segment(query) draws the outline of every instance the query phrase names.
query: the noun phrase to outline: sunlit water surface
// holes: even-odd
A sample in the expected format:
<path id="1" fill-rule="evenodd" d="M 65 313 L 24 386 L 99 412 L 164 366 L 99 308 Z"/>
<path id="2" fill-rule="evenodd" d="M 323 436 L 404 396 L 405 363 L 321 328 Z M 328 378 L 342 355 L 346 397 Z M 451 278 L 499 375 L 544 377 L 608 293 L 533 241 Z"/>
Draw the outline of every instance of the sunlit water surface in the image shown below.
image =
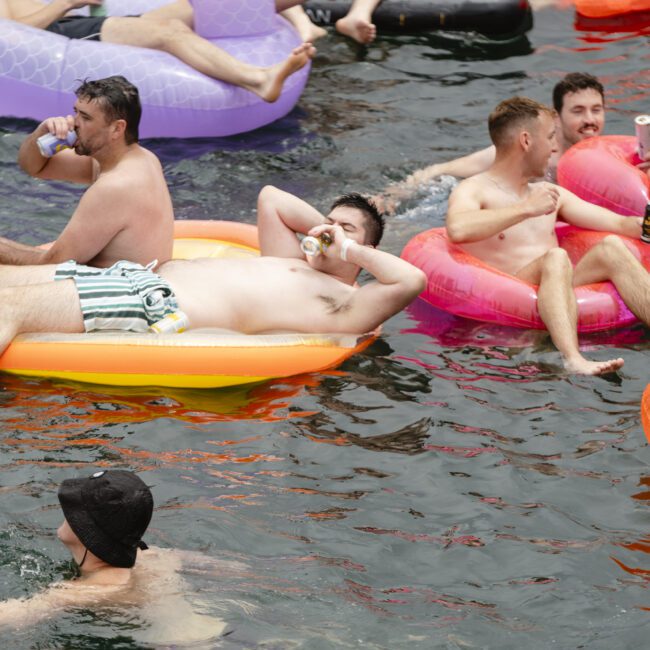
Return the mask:
<path id="1" fill-rule="evenodd" d="M 218 571 L 208 562 L 184 568 L 182 577 L 192 608 L 226 622 L 225 635 L 192 647 L 253 648 L 647 648 L 650 626 L 649 453 L 640 425 L 639 400 L 648 379 L 647 330 L 640 327 L 583 341 L 595 358 L 625 357 L 626 367 L 614 378 L 569 377 L 544 333 L 481 327 L 416 304 L 387 322 L 381 340 L 334 371 L 227 391 L 120 390 L 2 376 L 0 446 L 0 597 L 29 595 L 69 575 L 68 557 L 54 535 L 60 520 L 55 488 L 65 478 L 112 466 L 138 471 L 153 489 L 157 508 L 146 541 L 157 546 L 199 552 L 224 563 Z M 485 116 L 500 99 L 519 93 L 548 102 L 553 85 L 568 71 L 585 70 L 598 75 L 608 90 L 608 133 L 632 133 L 632 117 L 650 109 L 649 32 L 611 33 L 577 31 L 572 11 L 543 10 L 528 36 L 506 44 L 474 43 L 466 38 L 385 37 L 366 50 L 334 37 L 323 43 L 301 104 L 289 117 L 261 131 L 223 140 L 150 142 L 163 161 L 179 219 L 231 218 L 253 223 L 256 192 L 267 182 L 286 188 L 325 209 L 333 196 L 348 190 L 376 191 L 415 168 L 487 145 Z M 16 152 L 31 123 L 4 120 L 0 140 L 0 234 L 31 244 L 55 238 L 82 192 L 68 184 L 36 182 L 16 170 Z M 1 632 L 2 648 L 143 648 L 151 631 L 138 610 L 119 608 L 73 611 L 15 633 Z M 396 254 L 416 231 L 442 223 L 452 179 L 444 178 L 404 205 L 389 227 L 384 246 Z"/>

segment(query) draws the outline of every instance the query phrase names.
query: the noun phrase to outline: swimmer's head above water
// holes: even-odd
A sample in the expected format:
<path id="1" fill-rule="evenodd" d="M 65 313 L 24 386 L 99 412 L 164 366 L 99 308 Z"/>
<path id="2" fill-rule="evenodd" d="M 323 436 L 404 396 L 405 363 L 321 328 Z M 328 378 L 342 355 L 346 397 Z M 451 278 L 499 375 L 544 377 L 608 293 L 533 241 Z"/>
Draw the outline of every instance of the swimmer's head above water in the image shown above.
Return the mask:
<path id="1" fill-rule="evenodd" d="M 58 530 L 58 536 L 69 549 L 80 568 L 87 563 L 89 553 L 102 563 L 112 567 L 129 568 L 134 567 L 138 548 L 147 549 L 142 538 L 151 520 L 153 509 L 153 500 L 150 490 L 138 476 L 131 472 L 123 470 L 106 470 L 97 472 L 86 478 L 64 480 L 59 489 L 58 496 L 65 518 L 64 522 Z"/>

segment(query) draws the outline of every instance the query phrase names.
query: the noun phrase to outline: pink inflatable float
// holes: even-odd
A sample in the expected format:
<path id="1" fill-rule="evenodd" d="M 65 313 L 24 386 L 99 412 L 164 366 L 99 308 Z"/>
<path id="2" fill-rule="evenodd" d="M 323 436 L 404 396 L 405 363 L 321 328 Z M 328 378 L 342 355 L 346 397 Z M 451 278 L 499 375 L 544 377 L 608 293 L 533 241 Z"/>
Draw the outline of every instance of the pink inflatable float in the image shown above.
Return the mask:
<path id="1" fill-rule="evenodd" d="M 537 309 L 537 287 L 488 266 L 449 241 L 444 228 L 435 228 L 417 235 L 406 245 L 401 257 L 423 270 L 427 276 L 427 287 L 420 297 L 436 307 L 456 315 L 485 322 L 524 328 L 545 329 Z M 576 287 L 579 317 L 578 328 L 580 332 L 595 332 L 623 326 L 636 322 L 636 318 L 623 303 L 613 286 L 609 282 Z M 574 264 L 594 245 L 607 234 L 581 230 L 561 223 L 556 229 L 560 245 L 567 251 Z M 630 239 L 633 249 L 646 268 L 650 268 L 650 246 Z"/>
<path id="2" fill-rule="evenodd" d="M 586 139 L 571 147 L 560 159 L 557 170 L 558 183 L 585 200 L 608 208 L 620 214 L 631 215 L 643 215 L 646 205 L 650 200 L 650 177 L 635 166 L 641 161 L 636 153 L 637 141 L 634 136 L 601 136 Z"/>
<path id="3" fill-rule="evenodd" d="M 289 77 L 278 100 L 270 105 L 250 92 L 205 76 L 169 54 L 159 51 L 87 40 L 72 40 L 56 34 L 0 19 L 0 115 L 29 118 L 40 120 L 50 116 L 70 113 L 74 100 L 73 92 L 81 80 L 123 75 L 139 88 L 143 109 L 140 137 L 180 137 L 225 136 L 254 129 L 270 123 L 287 114 L 297 102 L 307 80 L 309 65 Z M 258 66 L 268 66 L 282 61 L 302 41 L 289 23 L 275 13 L 274 0 L 194 0 L 195 31 L 240 60 Z M 109 15 L 136 15 L 166 4 L 171 0 L 106 0 Z"/>

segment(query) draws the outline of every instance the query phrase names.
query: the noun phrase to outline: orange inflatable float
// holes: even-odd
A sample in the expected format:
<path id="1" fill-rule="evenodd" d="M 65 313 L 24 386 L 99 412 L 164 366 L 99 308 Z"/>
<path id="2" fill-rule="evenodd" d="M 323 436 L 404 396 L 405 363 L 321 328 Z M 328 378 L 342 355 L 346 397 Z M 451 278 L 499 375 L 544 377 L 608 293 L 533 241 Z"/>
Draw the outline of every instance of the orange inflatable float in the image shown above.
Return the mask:
<path id="1" fill-rule="evenodd" d="M 0 370 L 15 374 L 119 386 L 144 386 L 151 385 L 184 388 L 213 388 L 245 384 L 332 368 L 369 345 L 376 335 L 338 334 L 309 334 L 295 333 L 260 335 L 249 335 L 202 329 L 176 334 L 109 332 L 77 334 L 25 334 L 17 337 L 0 358 Z M 174 259 L 185 259 L 199 257 L 242 257 L 259 255 L 257 229 L 252 225 L 221 221 L 178 221 L 175 225 Z"/>
<path id="2" fill-rule="evenodd" d="M 575 0 L 576 11 L 580 14 L 589 18 L 602 18 L 625 14 L 650 11 L 650 0 Z"/>
<path id="3" fill-rule="evenodd" d="M 641 402 L 641 418 L 644 431 L 648 442 L 650 442 L 650 384 L 648 384 L 644 390 Z"/>

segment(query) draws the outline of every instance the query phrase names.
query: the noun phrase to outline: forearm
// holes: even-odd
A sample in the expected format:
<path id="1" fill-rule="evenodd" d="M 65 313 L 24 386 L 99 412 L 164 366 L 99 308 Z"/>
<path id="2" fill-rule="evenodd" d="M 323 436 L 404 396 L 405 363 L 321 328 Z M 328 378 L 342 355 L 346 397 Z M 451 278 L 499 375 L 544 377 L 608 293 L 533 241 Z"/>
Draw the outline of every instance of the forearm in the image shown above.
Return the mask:
<path id="1" fill-rule="evenodd" d="M 460 212 L 449 212 L 446 225 L 447 235 L 452 242 L 457 244 L 470 243 L 485 240 L 526 219 L 529 215 L 522 204 L 516 204 L 507 208 L 495 209 L 482 209 Z"/>
<path id="2" fill-rule="evenodd" d="M 324 224 L 324 217 L 318 211 L 301 199 L 272 186 L 265 186 L 258 196 L 258 217 L 257 221 L 260 244 L 262 255 L 287 256 L 301 255 L 295 233 L 306 234 L 315 226 Z"/>
<path id="3" fill-rule="evenodd" d="M 47 250 L 21 244 L 4 238 L 0 238 L 0 264 L 20 266 L 27 265 L 37 265 L 49 262 Z"/>
<path id="4" fill-rule="evenodd" d="M 420 291 L 423 279 L 423 273 L 411 264 L 396 256 L 368 246 L 360 245 L 348 238 L 349 243 L 345 248 L 341 248 L 341 257 L 345 256 L 345 261 L 350 262 L 360 267 L 372 275 L 381 285 L 401 285 L 407 293 L 409 289 Z"/>
<path id="5" fill-rule="evenodd" d="M 71 8 L 71 6 L 68 0 L 54 0 L 52 3 L 43 5 L 43 7 L 34 12 L 24 15 L 19 15 L 14 17 L 15 21 L 32 26 L 36 28 L 43 29 L 47 28 L 50 24 L 63 17 Z"/>
<path id="6" fill-rule="evenodd" d="M 17 162 L 23 171 L 32 176 L 37 176 L 48 163 L 48 159 L 41 154 L 36 141 L 40 137 L 50 132 L 44 122 L 29 135 L 23 141 L 19 150 Z"/>

